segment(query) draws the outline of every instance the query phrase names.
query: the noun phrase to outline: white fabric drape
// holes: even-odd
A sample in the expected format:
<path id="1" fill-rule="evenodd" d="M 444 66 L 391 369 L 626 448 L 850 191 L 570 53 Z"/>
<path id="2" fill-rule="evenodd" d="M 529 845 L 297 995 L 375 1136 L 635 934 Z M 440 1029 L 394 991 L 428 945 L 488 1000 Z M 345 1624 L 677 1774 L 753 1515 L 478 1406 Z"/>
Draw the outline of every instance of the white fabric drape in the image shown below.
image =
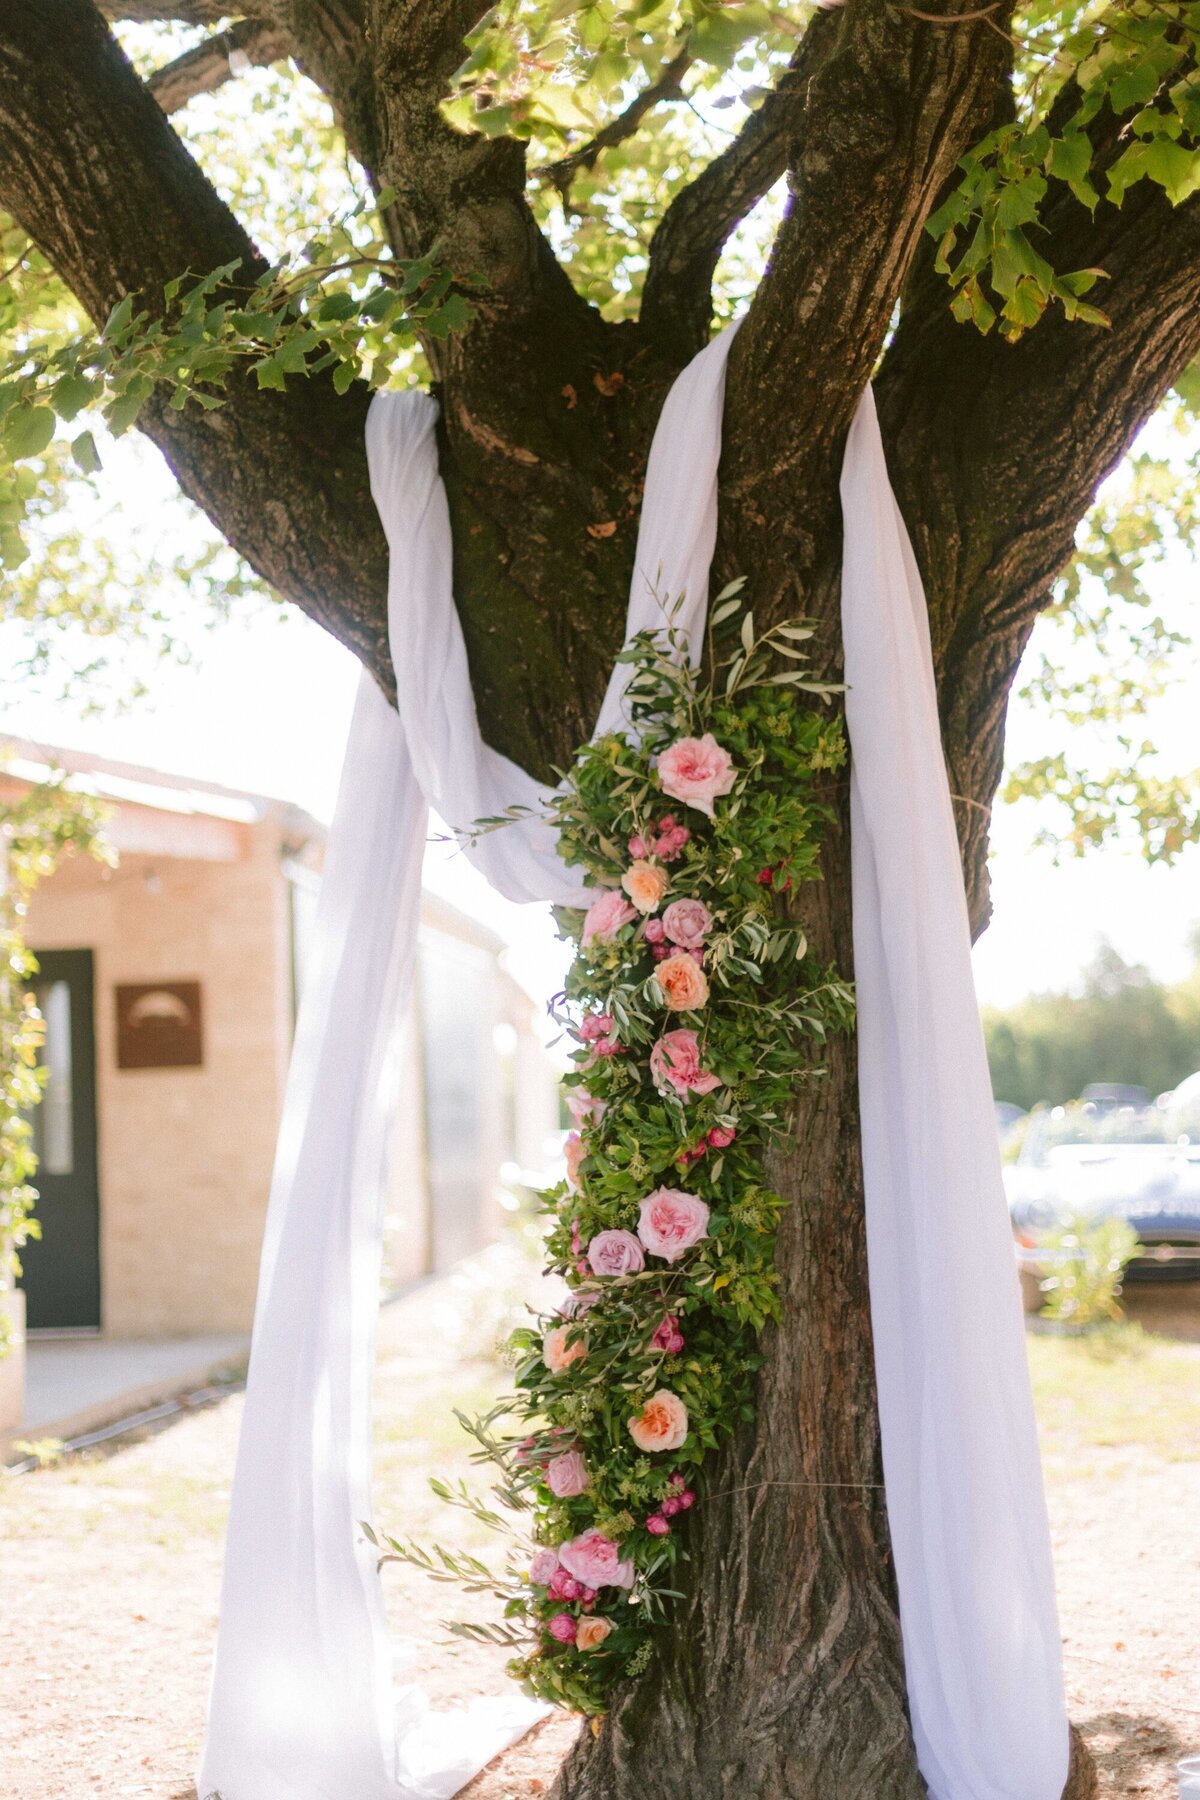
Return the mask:
<path id="1" fill-rule="evenodd" d="M 367 422 L 372 488 L 390 545 L 389 630 L 400 705 L 395 713 L 363 676 L 322 882 L 313 968 L 301 1008 L 267 1222 L 247 1395 L 229 1522 L 218 1647 L 198 1795 L 226 1800 L 446 1800 L 541 1711 L 517 1695 L 434 1716 L 415 1687 L 394 1692 L 379 1582 L 357 1521 L 369 1517 L 370 1374 L 380 1261 L 380 1198 L 388 1099 L 387 1045 L 411 985 L 428 807 L 456 826 L 540 801 L 537 783 L 481 742 L 452 589 L 450 523 L 437 465 L 434 401 L 418 391 L 376 396 Z M 1066 1774 L 1066 1741 L 1048 1542 L 986 1073 L 972 991 L 962 889 L 936 723 L 920 584 L 889 489 L 869 394 L 850 434 L 844 488 L 848 540 L 843 601 L 855 774 L 854 871 L 869 1248 L 884 1447 L 910 1695 L 920 1759 L 935 1800 L 1057 1800 Z M 628 635 L 662 625 L 661 601 L 684 598 L 673 623 L 699 658 L 715 527 L 728 332 L 695 358 L 669 392 L 651 449 L 627 622 Z M 580 903 L 585 896 L 537 817 L 481 837 L 468 854 L 508 899 Z M 597 733 L 620 724 L 627 669 L 617 666 L 600 712 Z"/>
<path id="2" fill-rule="evenodd" d="M 851 843 L 860 1102 L 872 1314 L 889 1528 L 896 1565 L 908 1692 L 920 1767 L 935 1800 L 1058 1800 L 1066 1780 L 1069 1750 L 1053 1574 L 1013 1249 L 1004 1196 L 989 1074 L 971 971 L 970 938 L 958 845 L 941 743 L 925 599 L 909 539 L 889 485 L 872 394 L 866 391 L 849 434 L 841 483 L 844 530 L 842 615 L 851 755 Z"/>

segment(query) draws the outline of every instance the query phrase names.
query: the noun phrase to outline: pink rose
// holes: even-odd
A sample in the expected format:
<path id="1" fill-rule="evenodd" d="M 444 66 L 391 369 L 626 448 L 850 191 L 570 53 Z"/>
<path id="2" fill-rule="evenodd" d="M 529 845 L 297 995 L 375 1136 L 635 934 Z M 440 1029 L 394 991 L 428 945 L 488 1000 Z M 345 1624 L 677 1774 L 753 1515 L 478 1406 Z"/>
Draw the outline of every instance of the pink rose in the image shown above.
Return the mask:
<path id="1" fill-rule="evenodd" d="M 628 841 L 628 849 L 630 856 L 636 859 L 645 859 L 651 854 L 650 846 L 645 838 L 639 834 L 630 837 Z"/>
<path id="2" fill-rule="evenodd" d="M 667 1354 L 679 1354 L 685 1348 L 685 1341 L 680 1329 L 676 1315 L 667 1314 L 653 1334 L 652 1345 Z"/>
<path id="3" fill-rule="evenodd" d="M 604 1642 L 613 1629 L 611 1621 L 603 1617 L 592 1617 L 579 1620 L 576 1638 L 576 1648 L 582 1652 L 594 1649 Z"/>
<path id="4" fill-rule="evenodd" d="M 680 1011 L 696 1010 L 706 1004 L 709 996 L 709 983 L 706 975 L 690 953 L 681 951 L 658 964 L 653 975 L 667 1010 Z"/>
<path id="5" fill-rule="evenodd" d="M 577 1632 L 577 1622 L 571 1615 L 564 1612 L 554 1614 L 548 1623 L 548 1628 L 552 1636 L 559 1642 L 566 1644 L 574 1644 Z"/>
<path id="6" fill-rule="evenodd" d="M 655 918 L 649 918 L 643 928 L 645 940 L 655 945 L 660 945 L 664 939 L 665 931 L 662 920 Z"/>
<path id="7" fill-rule="evenodd" d="M 670 882 L 665 870 L 658 864 L 644 859 L 633 862 L 622 878 L 622 886 L 639 913 L 645 915 L 655 912 L 669 889 Z"/>
<path id="8" fill-rule="evenodd" d="M 559 1564 L 548 1585 L 549 1598 L 561 1600 L 573 1601 L 579 1598 L 583 1590 L 580 1583 L 563 1567 Z"/>
<path id="9" fill-rule="evenodd" d="M 660 1514 L 656 1514 L 649 1517 L 646 1521 L 646 1528 L 652 1535 L 663 1536 L 669 1534 L 670 1528 L 667 1518 Z"/>
<path id="10" fill-rule="evenodd" d="M 631 1587 L 635 1578 L 632 1561 L 621 1559 L 619 1545 L 593 1527 L 559 1547 L 559 1558 L 564 1567 L 587 1587 L 598 1589 L 604 1586 Z"/>
<path id="11" fill-rule="evenodd" d="M 587 1251 L 587 1259 L 593 1273 L 599 1276 L 616 1276 L 643 1271 L 644 1265 L 643 1246 L 632 1233 L 622 1230 L 604 1230 L 592 1238 Z"/>
<path id="12" fill-rule="evenodd" d="M 702 737 L 681 739 L 661 754 L 658 764 L 659 782 L 665 792 L 712 817 L 714 799 L 728 794 L 734 786 L 735 772 L 732 759 L 709 732 Z"/>
<path id="13" fill-rule="evenodd" d="M 679 1449 L 686 1439 L 688 1432 L 688 1413 L 684 1402 L 670 1390 L 660 1389 L 644 1405 L 641 1412 L 628 1420 L 628 1430 L 638 1448 L 649 1453 Z M 560 1550 L 560 1560 L 566 1559 Z"/>
<path id="14" fill-rule="evenodd" d="M 581 942 L 584 949 L 594 942 L 605 943 L 611 942 L 617 932 L 638 917 L 637 911 L 616 888 L 604 892 L 596 899 L 586 913 Z"/>
<path id="15" fill-rule="evenodd" d="M 571 1323 L 550 1328 L 543 1339 L 542 1354 L 543 1361 L 552 1374 L 560 1373 L 585 1357 L 587 1353 L 586 1340 L 580 1336 L 576 1327 Z"/>
<path id="16" fill-rule="evenodd" d="M 702 1068 L 698 1037 L 694 1031 L 680 1028 L 666 1032 L 651 1051 L 649 1060 L 652 1077 L 660 1091 L 674 1090 L 683 1097 L 692 1092 L 703 1094 L 711 1092 L 722 1085 L 718 1076 Z"/>
<path id="17" fill-rule="evenodd" d="M 586 1154 L 580 1135 L 576 1132 L 570 1132 L 564 1141 L 564 1154 L 569 1184 L 573 1190 L 579 1188 L 579 1167 Z"/>
<path id="18" fill-rule="evenodd" d="M 704 904 L 696 899 L 684 898 L 671 903 L 663 912 L 663 924 L 666 936 L 675 944 L 690 950 L 700 947 L 713 925 L 712 915 Z"/>
<path id="19" fill-rule="evenodd" d="M 709 1207 L 695 1195 L 682 1191 L 661 1187 L 641 1202 L 638 1235 L 641 1242 L 650 1253 L 673 1263 L 688 1249 L 708 1235 Z"/>
<path id="20" fill-rule="evenodd" d="M 606 1103 L 594 1097 L 583 1088 L 577 1086 L 566 1090 L 566 1107 L 576 1127 L 599 1122 L 606 1109 Z"/>
<path id="21" fill-rule="evenodd" d="M 707 1135 L 707 1142 L 710 1147 L 717 1149 L 727 1148 L 734 1140 L 737 1132 L 732 1128 L 719 1126 L 714 1126 Z"/>
<path id="22" fill-rule="evenodd" d="M 560 1499 L 575 1497 L 583 1493 L 589 1484 L 589 1476 L 583 1456 L 577 1451 L 569 1451 L 552 1459 L 546 1469 L 546 1480 L 553 1494 Z"/>
<path id="23" fill-rule="evenodd" d="M 544 1549 L 537 1552 L 532 1559 L 529 1575 L 530 1581 L 535 1585 L 548 1586 L 559 1568 L 559 1561 L 556 1553 L 552 1550 Z"/>
<path id="24" fill-rule="evenodd" d="M 669 863 L 676 860 L 691 837 L 691 831 L 685 826 L 671 825 L 668 829 L 664 820 L 664 829 L 654 841 L 652 849 L 662 860 Z"/>

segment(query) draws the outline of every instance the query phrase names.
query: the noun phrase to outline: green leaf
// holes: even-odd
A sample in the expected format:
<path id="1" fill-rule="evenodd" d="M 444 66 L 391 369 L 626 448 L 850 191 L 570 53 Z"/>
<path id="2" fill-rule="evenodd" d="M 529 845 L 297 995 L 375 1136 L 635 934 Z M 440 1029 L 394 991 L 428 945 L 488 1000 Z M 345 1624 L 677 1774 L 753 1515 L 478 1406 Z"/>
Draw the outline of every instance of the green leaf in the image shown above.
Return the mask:
<path id="1" fill-rule="evenodd" d="M 93 435 L 90 431 L 83 431 L 72 442 L 72 454 L 77 465 L 84 475 L 94 473 L 102 466 Z"/>
<path id="2" fill-rule="evenodd" d="M 3 447 L 8 457 L 13 461 L 37 456 L 43 453 L 53 439 L 55 428 L 55 413 L 51 407 L 41 404 L 19 406 L 5 417 L 3 427 Z"/>
<path id="3" fill-rule="evenodd" d="M 1200 151 L 1187 148 L 1165 136 L 1153 140 L 1148 146 L 1145 169 L 1146 176 L 1164 189 L 1173 206 L 1180 204 L 1200 187 Z"/>

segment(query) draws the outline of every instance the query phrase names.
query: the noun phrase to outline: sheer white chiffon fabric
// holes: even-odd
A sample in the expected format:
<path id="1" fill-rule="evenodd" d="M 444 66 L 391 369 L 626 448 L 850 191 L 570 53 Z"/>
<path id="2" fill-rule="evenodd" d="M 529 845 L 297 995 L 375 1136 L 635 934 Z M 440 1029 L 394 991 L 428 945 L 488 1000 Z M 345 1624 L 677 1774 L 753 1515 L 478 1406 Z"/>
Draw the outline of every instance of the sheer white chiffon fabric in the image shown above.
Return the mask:
<path id="1" fill-rule="evenodd" d="M 457 827 L 522 805 L 534 815 L 479 839 L 467 854 L 508 899 L 581 904 L 586 896 L 539 816 L 539 784 L 481 741 L 453 593 L 449 514 L 437 467 L 435 402 L 417 391 L 376 396 L 367 426 L 372 489 L 390 546 L 389 633 L 400 702 L 393 712 L 368 676 L 362 678 L 327 856 L 310 974 L 301 1006 L 267 1221 L 249 1379 L 231 1505 L 208 1731 L 197 1782 L 203 1800 L 447 1800 L 543 1711 L 517 1694 L 435 1714 L 416 1685 L 396 1685 L 374 1552 L 358 1523 L 370 1517 L 370 1391 L 393 1040 L 411 984 L 429 808 Z M 854 775 L 854 895 L 869 1253 L 890 1528 L 895 1551 L 909 1693 L 920 1763 L 935 1800 L 1058 1800 L 1066 1776 L 1067 1740 L 1048 1537 L 984 1056 L 971 981 L 967 919 L 937 722 L 921 586 L 889 487 L 869 393 L 852 430 L 843 484 L 847 547 L 843 602 Z M 627 622 L 628 635 L 662 626 L 661 598 L 684 598 L 673 623 L 699 657 L 716 525 L 727 332 L 692 361 L 670 391 L 651 449 Z M 616 667 L 596 731 L 620 726 L 627 671 Z"/>

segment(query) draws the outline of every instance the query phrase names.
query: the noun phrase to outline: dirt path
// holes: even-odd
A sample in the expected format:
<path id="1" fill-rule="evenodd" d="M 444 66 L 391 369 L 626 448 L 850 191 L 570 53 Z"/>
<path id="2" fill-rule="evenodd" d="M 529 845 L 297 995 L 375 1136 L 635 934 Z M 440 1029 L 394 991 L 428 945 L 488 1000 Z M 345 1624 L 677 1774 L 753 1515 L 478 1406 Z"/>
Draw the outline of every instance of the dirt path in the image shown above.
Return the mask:
<path id="1" fill-rule="evenodd" d="M 221 1534 L 240 1408 L 235 1398 L 106 1458 L 79 1459 L 4 1483 L 0 1491 L 0 1588 L 4 1629 L 0 1658 L 0 1800 L 192 1800 L 218 1594 Z M 1099 1362 L 1079 1346 L 1039 1340 L 1031 1346 L 1043 1431 L 1072 1711 L 1100 1757 L 1105 1796 L 1170 1800 L 1177 1756 L 1200 1747 L 1200 1344 L 1158 1344 Z M 515 1295 L 513 1269 L 494 1262 L 489 1270 L 419 1294 L 385 1312 L 378 1386 L 378 1515 L 385 1527 L 478 1548 L 485 1540 L 471 1521 L 431 1500 L 425 1474 L 469 1469 L 449 1406 L 486 1402 L 499 1377 L 483 1356 Z M 414 1640 L 423 1678 L 441 1702 L 503 1687 L 502 1653 L 447 1642 L 437 1622 L 455 1611 L 455 1590 L 430 1587 L 417 1572 L 391 1566 L 385 1576 L 396 1633 Z M 576 1724 L 556 1717 L 471 1785 L 470 1800 L 519 1800 L 546 1793 Z"/>

